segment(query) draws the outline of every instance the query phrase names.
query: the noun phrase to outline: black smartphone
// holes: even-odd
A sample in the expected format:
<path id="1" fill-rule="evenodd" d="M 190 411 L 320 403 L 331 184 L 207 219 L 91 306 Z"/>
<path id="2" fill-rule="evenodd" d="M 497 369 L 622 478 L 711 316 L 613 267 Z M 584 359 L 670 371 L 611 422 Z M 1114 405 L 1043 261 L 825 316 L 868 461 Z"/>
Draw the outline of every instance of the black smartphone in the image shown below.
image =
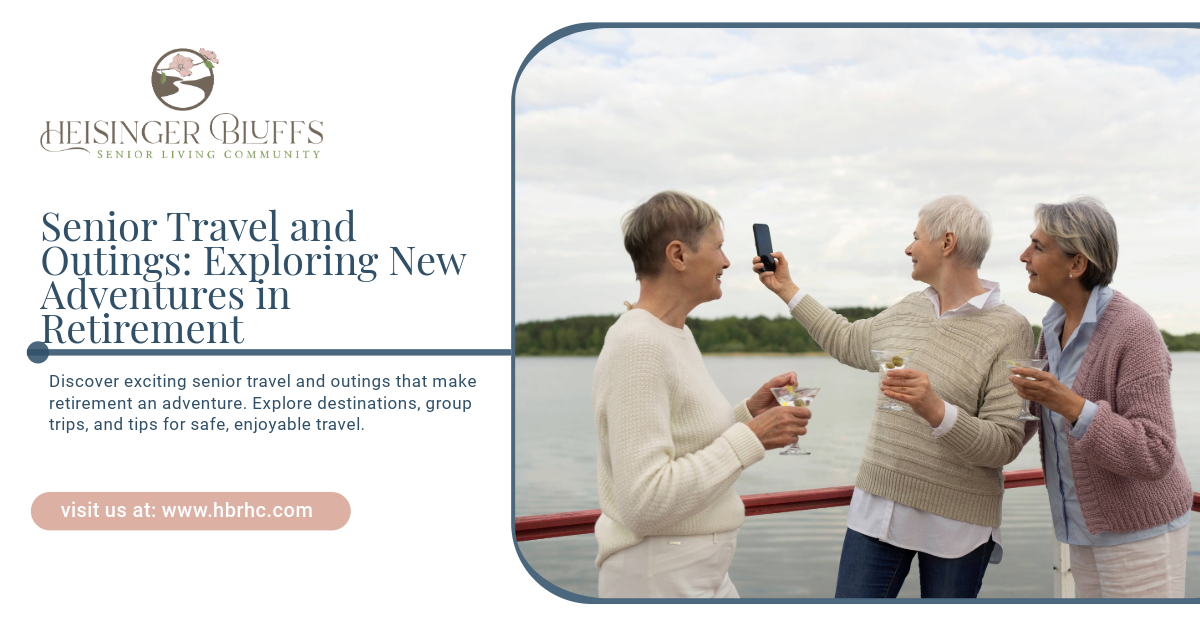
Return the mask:
<path id="1" fill-rule="evenodd" d="M 770 255 L 773 251 L 770 235 L 769 227 L 765 224 L 754 224 L 753 229 L 757 254 L 764 266 L 759 272 L 768 271 L 774 272 L 776 268 L 775 259 Z"/>

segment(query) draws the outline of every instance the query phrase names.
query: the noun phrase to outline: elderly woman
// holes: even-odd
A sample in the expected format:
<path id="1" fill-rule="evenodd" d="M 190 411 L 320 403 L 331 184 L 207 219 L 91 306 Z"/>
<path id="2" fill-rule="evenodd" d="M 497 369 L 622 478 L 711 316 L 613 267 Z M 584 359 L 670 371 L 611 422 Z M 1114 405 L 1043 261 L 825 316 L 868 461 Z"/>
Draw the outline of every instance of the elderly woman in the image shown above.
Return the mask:
<path id="1" fill-rule="evenodd" d="M 797 384 L 794 372 L 777 377 L 733 408 L 709 376 L 685 319 L 695 306 L 721 297 L 721 274 L 730 264 L 721 249 L 723 238 L 720 215 L 707 203 L 677 192 L 662 192 L 627 214 L 623 223 L 625 247 L 632 258 L 640 289 L 639 301 L 609 329 L 594 373 L 593 402 L 599 444 L 598 469 L 599 499 L 602 512 L 594 530 L 598 543 L 599 591 L 600 597 L 739 597 L 727 574 L 744 514 L 743 503 L 732 487 L 742 471 L 763 458 L 765 450 L 796 443 L 811 415 L 806 407 L 779 407 L 769 388 Z"/>
<path id="2" fill-rule="evenodd" d="M 1061 204 L 1039 204 L 1035 211 L 1037 225 L 1029 246 L 1020 257 L 1030 275 L 1028 289 L 1054 301 L 1046 315 L 1036 357 L 1049 359 L 1049 370 L 1013 369 L 1012 382 L 1022 397 L 1035 402 L 1033 410 L 1042 420 L 1026 424 L 1026 441 L 1039 431 L 1054 532 L 1060 542 L 1069 544 L 1071 566 L 1079 597 L 1183 597 L 1192 488 L 1176 447 L 1169 383 L 1172 362 L 1160 333 L 1150 315 L 1110 286 L 1119 256 L 1115 221 L 1098 200 L 1082 196 Z"/>
<path id="3" fill-rule="evenodd" d="M 1022 449 L 1021 403 L 1000 360 L 1029 356 L 1034 345 L 1029 321 L 1001 301 L 998 283 L 981 280 L 977 273 L 990 244 L 990 224 L 984 212 L 963 196 L 944 196 L 921 208 L 912 242 L 904 251 L 912 260 L 912 278 L 930 285 L 924 291 L 910 294 L 877 316 L 851 323 L 819 303 L 793 283 L 784 254 L 775 252 L 776 271 L 763 273 L 759 258 L 753 258 L 762 282 L 787 303 L 792 315 L 833 358 L 855 368 L 876 372 L 880 367 L 871 354 L 872 349 L 910 349 L 916 352 L 903 368 L 889 371 L 881 386 L 885 396 L 908 404 L 905 410 L 876 409 L 851 499 L 836 588 L 836 597 L 896 597 L 915 557 L 919 558 L 921 597 L 977 597 L 988 563 L 1000 562 L 1000 527 L 1004 484 L 1002 470 Z"/>

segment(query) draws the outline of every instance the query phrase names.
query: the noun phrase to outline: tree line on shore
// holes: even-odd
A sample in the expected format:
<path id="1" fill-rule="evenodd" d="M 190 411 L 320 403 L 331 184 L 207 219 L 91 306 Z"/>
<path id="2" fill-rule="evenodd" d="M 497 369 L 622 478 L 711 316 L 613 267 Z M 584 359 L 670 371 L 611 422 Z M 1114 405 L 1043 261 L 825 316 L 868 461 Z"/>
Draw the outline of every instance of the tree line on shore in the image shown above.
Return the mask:
<path id="1" fill-rule="evenodd" d="M 687 318 L 687 323 L 702 353 L 802 353 L 823 351 L 805 329 L 790 317 L 759 317 L 749 318 L 731 317 L 716 319 Z M 547 321 L 534 321 L 518 324 L 516 330 L 516 355 L 521 356 L 586 356 L 599 354 L 608 328 L 617 320 L 616 314 L 572 317 Z M 1176 336 L 1163 331 L 1162 335 L 1169 351 L 1200 351 L 1200 333 Z M 877 315 L 886 308 L 846 307 L 832 309 L 852 322 Z M 1041 329 L 1035 325 L 1033 331 L 1036 339 Z"/>

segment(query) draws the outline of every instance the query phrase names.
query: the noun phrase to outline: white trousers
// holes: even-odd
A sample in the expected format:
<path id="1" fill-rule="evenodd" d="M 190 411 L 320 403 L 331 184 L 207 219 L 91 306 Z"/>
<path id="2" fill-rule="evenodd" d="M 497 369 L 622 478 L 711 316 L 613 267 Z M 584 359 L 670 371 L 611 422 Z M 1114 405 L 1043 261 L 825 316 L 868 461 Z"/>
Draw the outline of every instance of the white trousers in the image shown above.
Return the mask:
<path id="1" fill-rule="evenodd" d="M 1071 569 L 1079 598 L 1183 598 L 1186 567 L 1189 524 L 1170 532 L 1139 541 L 1107 547 L 1070 545 Z"/>
<path id="2" fill-rule="evenodd" d="M 738 592 L 727 574 L 736 546 L 737 529 L 711 534 L 684 536 L 648 536 L 637 544 L 614 553 L 601 564 L 599 576 L 599 595 L 603 598 L 739 598 Z"/>

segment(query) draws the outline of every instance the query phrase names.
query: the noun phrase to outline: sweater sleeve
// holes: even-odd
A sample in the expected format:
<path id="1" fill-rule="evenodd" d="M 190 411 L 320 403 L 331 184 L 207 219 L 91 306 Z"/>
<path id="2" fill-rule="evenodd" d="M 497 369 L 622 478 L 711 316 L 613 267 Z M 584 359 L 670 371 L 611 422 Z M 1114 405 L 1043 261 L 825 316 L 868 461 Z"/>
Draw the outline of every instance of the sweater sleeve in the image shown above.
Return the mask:
<path id="1" fill-rule="evenodd" d="M 811 294 L 806 294 L 791 311 L 792 316 L 802 324 L 819 346 L 840 362 L 851 367 L 874 372 L 878 370 L 870 352 L 870 340 L 874 318 L 862 319 L 851 324 L 847 319 L 816 301 Z"/>
<path id="2" fill-rule="evenodd" d="M 1028 420 L 1030 421 L 1025 421 L 1023 439 L 1023 444 L 1027 444 L 1033 437 L 1037 435 L 1040 428 L 1041 420 Z M 1035 411 L 1034 406 L 1037 404 L 1030 403 L 1030 411 L 1036 416 L 1040 416 L 1040 406 Z"/>
<path id="3" fill-rule="evenodd" d="M 1002 347 L 1000 355 L 993 360 L 981 392 L 982 402 L 979 407 L 978 416 L 973 416 L 960 409 L 952 428 L 942 438 L 961 458 L 974 465 L 991 468 L 1002 467 L 1015 459 L 1032 433 L 1027 434 L 1027 427 L 1015 419 L 1021 412 L 1022 401 L 1007 378 L 1010 373 L 1001 360 L 1010 357 L 1027 356 L 1032 343 L 1032 331 L 1027 322 L 1021 319 L 1021 324 L 1006 335 L 1012 339 Z"/>
<path id="4" fill-rule="evenodd" d="M 749 409 L 747 404 L 750 399 L 746 399 L 734 407 L 734 418 L 737 423 L 746 423 L 754 418 Z"/>
<path id="5" fill-rule="evenodd" d="M 610 458 L 613 477 L 613 490 L 620 521 L 634 533 L 644 536 L 701 512 L 732 487 L 740 472 L 764 457 L 764 450 L 759 440 L 745 423 L 735 422 L 709 445 L 698 451 L 677 457 L 671 432 L 672 401 L 678 390 L 675 367 L 669 348 L 651 338 L 634 336 L 615 348 L 606 399 Z"/>
<path id="6" fill-rule="evenodd" d="M 1166 476 L 1173 467 L 1177 455 L 1170 389 L 1170 358 L 1158 329 L 1139 329 L 1122 347 L 1116 374 L 1115 399 L 1095 401 L 1098 409 L 1083 438 L 1078 441 L 1079 450 L 1090 464 L 1096 464 L 1116 474 L 1140 480 L 1157 480 Z"/>

